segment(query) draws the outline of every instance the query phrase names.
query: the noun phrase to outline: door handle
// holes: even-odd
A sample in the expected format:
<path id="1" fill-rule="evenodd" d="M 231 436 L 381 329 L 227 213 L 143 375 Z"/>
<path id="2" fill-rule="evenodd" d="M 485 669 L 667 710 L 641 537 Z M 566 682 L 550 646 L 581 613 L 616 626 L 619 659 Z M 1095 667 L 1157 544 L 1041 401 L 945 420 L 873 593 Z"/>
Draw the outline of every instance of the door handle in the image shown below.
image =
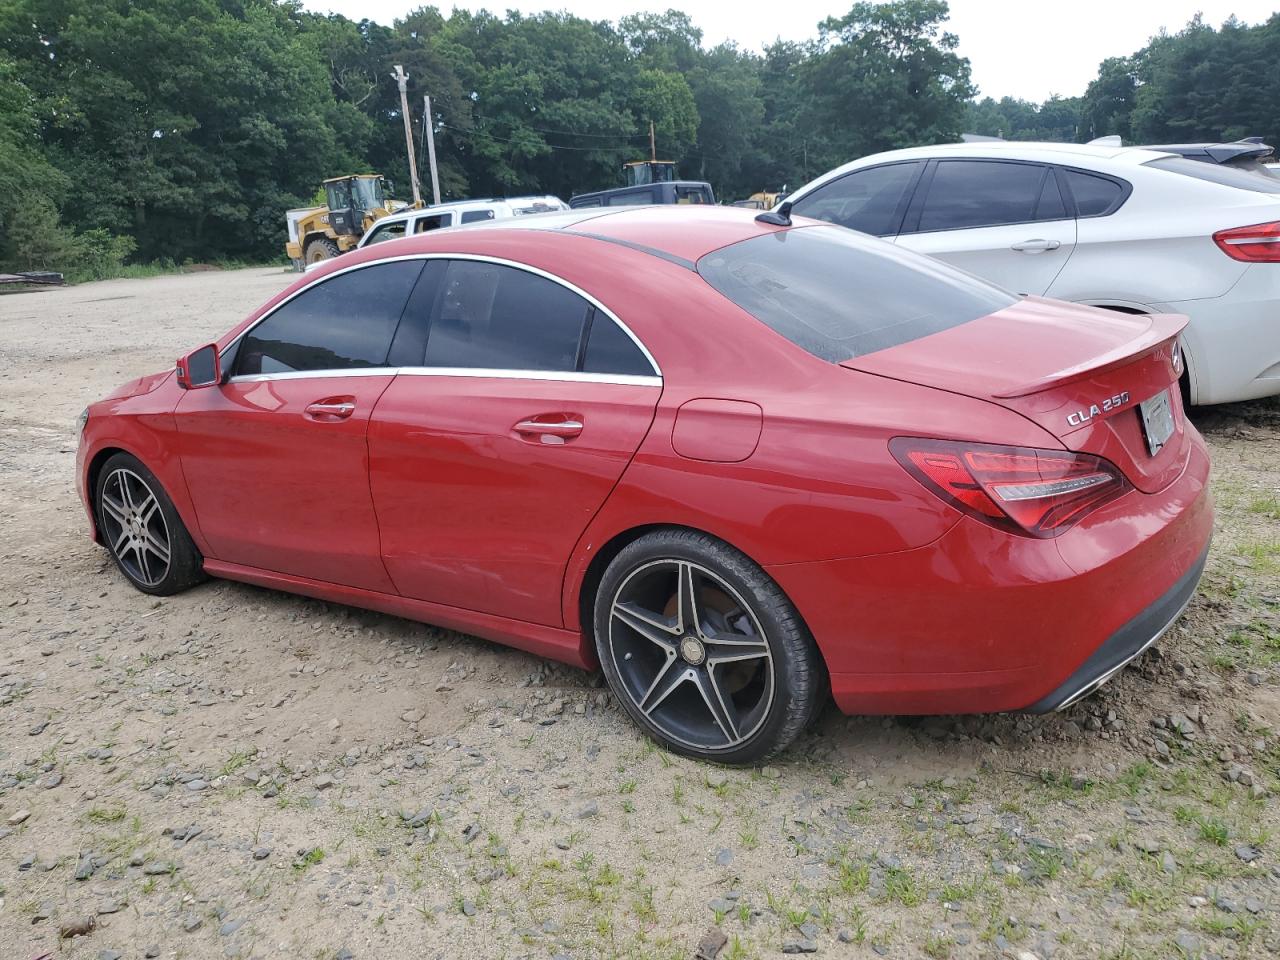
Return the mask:
<path id="1" fill-rule="evenodd" d="M 558 419 L 545 419 L 531 418 L 518 421 L 512 429 L 524 439 L 538 438 L 539 442 L 546 444 L 559 444 L 578 436 L 583 430 L 583 421 L 565 416 Z"/>
<path id="2" fill-rule="evenodd" d="M 1057 240 L 1033 239 L 1012 244 L 1010 249 L 1017 252 L 1032 253 L 1037 253 L 1055 250 L 1061 246 L 1061 242 Z"/>
<path id="3" fill-rule="evenodd" d="M 324 421 L 344 420 L 350 417 L 355 409 L 355 405 L 352 401 L 338 400 L 326 400 L 312 403 L 305 408 L 305 414 L 313 419 Z"/>

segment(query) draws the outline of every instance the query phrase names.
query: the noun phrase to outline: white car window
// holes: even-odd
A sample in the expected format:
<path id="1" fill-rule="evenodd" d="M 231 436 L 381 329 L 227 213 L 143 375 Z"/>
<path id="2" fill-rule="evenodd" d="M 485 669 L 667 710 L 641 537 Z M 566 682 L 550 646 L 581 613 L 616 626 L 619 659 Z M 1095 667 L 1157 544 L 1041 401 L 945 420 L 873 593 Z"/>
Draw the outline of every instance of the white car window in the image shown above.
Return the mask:
<path id="1" fill-rule="evenodd" d="M 417 218 L 414 225 L 414 234 L 421 233 L 450 226 L 452 223 L 452 213 L 445 212 L 440 214 L 424 216 Z"/>
<path id="2" fill-rule="evenodd" d="M 1066 170 L 1065 174 L 1068 186 L 1074 198 L 1078 216 L 1083 217 L 1103 216 L 1114 212 L 1124 200 L 1126 190 L 1118 181 L 1075 170 Z"/>
<path id="3" fill-rule="evenodd" d="M 896 232 L 905 194 L 923 165 L 923 161 L 890 164 L 858 170 L 825 184 L 793 203 L 793 212 L 799 215 L 822 220 L 876 236 L 885 236 Z"/>
<path id="4" fill-rule="evenodd" d="M 922 206 L 917 231 L 927 232 L 1029 222 L 1036 220 L 1036 209 L 1049 169 L 1043 165 L 981 160 L 944 160 L 938 162 Z M 1066 212 L 1062 210 L 1057 218 L 1061 219 Z"/>
<path id="5" fill-rule="evenodd" d="M 402 220 L 383 224 L 376 227 L 365 242 L 366 246 L 405 236 L 406 222 Z"/>

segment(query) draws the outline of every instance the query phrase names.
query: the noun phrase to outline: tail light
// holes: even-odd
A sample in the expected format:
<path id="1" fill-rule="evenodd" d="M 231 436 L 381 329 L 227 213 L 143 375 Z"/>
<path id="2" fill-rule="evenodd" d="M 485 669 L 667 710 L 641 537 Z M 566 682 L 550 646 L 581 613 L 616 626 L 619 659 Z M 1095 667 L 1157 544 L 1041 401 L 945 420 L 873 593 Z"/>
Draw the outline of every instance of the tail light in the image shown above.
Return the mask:
<path id="1" fill-rule="evenodd" d="M 1041 538 L 1060 536 L 1091 512 L 1132 488 L 1114 464 L 1090 454 L 963 442 L 898 437 L 890 441 L 890 450 L 899 463 L 928 489 L 959 510 L 1001 530 Z"/>
<path id="2" fill-rule="evenodd" d="M 1265 263 L 1280 263 L 1280 221 L 1272 222 L 1223 230 L 1213 234 L 1213 241 L 1230 257 L 1239 261 Z"/>

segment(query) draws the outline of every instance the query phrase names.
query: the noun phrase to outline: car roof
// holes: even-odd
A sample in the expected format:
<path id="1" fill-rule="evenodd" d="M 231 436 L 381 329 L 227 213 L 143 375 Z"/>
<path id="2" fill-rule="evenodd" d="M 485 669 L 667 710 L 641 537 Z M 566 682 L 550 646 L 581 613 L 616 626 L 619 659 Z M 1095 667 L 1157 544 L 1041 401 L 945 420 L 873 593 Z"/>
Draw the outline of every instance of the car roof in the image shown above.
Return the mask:
<path id="1" fill-rule="evenodd" d="M 854 170 L 885 163 L 953 157 L 969 159 L 1000 159 L 1023 160 L 1099 169 L 1105 171 L 1113 167 L 1138 165 L 1168 155 L 1155 150 L 1109 144 L 1079 144 L 1050 142 L 985 140 L 924 146 L 884 152 L 859 158 L 827 172 L 789 194 L 788 200 L 797 200 L 818 186 Z"/>
<path id="2" fill-rule="evenodd" d="M 561 199 L 552 195 L 526 195 L 526 196 L 495 198 L 476 198 L 454 201 L 417 208 L 409 207 L 379 219 L 378 224 L 446 212 L 504 205 L 513 205 L 522 203 L 554 201 L 563 204 Z"/>
<path id="3" fill-rule="evenodd" d="M 869 160 L 926 158 L 956 155 L 979 158 L 1021 158 L 1025 157 L 1046 160 L 1057 157 L 1063 162 L 1086 158 L 1113 160 L 1122 157 L 1133 163 L 1141 163 L 1161 155 L 1157 149 L 1107 144 L 1083 144 L 1031 141 L 976 141 L 925 146 L 886 152 L 853 162 L 862 166 Z"/>
<path id="4" fill-rule="evenodd" d="M 752 237 L 782 229 L 756 220 L 756 212 L 739 208 L 704 205 L 650 205 L 613 208 L 582 208 L 487 221 L 461 226 L 449 231 L 431 231 L 378 244 L 375 248 L 387 255 L 404 255 L 416 252 L 436 252 L 454 236 L 534 230 L 578 235 L 610 242 L 675 261 L 691 268 L 698 259 L 714 250 Z"/>

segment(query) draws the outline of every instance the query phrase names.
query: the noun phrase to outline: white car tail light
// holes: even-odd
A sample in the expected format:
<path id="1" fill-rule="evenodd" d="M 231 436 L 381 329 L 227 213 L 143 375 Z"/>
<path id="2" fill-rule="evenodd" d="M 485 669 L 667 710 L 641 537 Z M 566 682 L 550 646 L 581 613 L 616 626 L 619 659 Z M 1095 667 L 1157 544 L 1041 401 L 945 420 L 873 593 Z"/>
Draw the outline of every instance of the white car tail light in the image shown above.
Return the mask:
<path id="1" fill-rule="evenodd" d="M 1280 263 L 1280 221 L 1271 222 L 1222 230 L 1212 235 L 1214 242 L 1229 256 L 1236 260 L 1246 262 Z"/>

